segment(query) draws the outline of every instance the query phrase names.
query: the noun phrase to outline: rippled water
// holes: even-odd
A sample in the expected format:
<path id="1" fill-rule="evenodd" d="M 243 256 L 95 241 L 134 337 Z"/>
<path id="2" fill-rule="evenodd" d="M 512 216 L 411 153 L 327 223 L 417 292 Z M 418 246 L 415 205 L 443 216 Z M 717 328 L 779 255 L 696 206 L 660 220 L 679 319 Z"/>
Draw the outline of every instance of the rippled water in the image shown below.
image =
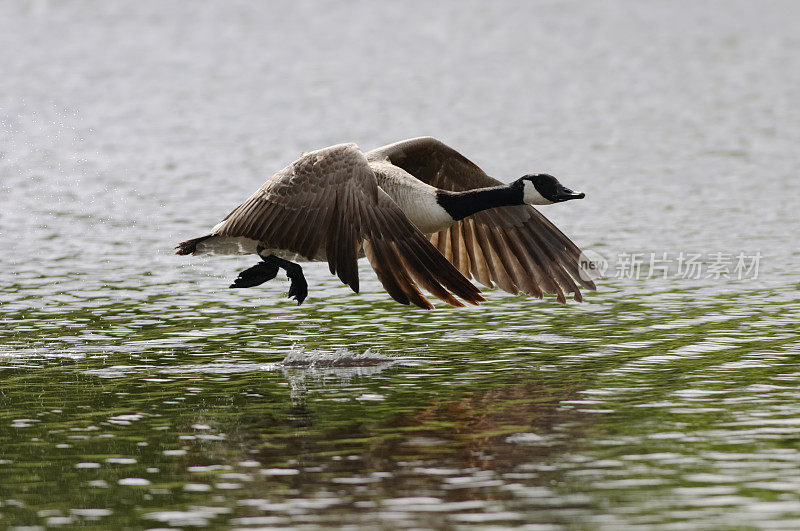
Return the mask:
<path id="1" fill-rule="evenodd" d="M 99 527 L 284 526 L 484 527 L 529 525 L 533 528 L 800 528 L 800 276 L 798 272 L 800 93 L 798 6 L 795 2 L 569 2 L 305 3 L 0 3 L 0 432 L 0 527 L 92 524 Z M 438 136 L 502 179 L 545 170 L 587 194 L 587 200 L 542 209 L 578 243 L 609 261 L 605 277 L 584 304 L 561 305 L 491 291 L 480 308 L 421 311 L 395 304 L 381 289 L 367 264 L 361 264 L 362 294 L 352 294 L 317 264 L 306 269 L 313 290 L 303 307 L 285 299 L 285 279 L 251 290 L 227 290 L 230 280 L 253 261 L 241 258 L 184 259 L 170 254 L 175 242 L 200 234 L 301 151 L 349 140 L 368 148 L 423 133 Z M 677 271 L 679 257 L 700 254 L 700 276 Z M 735 278 L 735 257 L 760 257 L 757 270 Z M 730 271 L 709 270 L 719 253 Z"/>

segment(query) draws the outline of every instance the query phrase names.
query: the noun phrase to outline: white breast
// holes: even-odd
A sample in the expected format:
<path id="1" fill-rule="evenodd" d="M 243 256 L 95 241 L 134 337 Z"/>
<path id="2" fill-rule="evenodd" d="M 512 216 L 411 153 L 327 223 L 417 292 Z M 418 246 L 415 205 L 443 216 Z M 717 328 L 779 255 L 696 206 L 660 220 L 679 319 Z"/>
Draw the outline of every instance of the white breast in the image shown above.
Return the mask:
<path id="1" fill-rule="evenodd" d="M 382 160 L 381 162 L 370 162 L 370 166 L 375 174 L 379 185 L 394 201 L 401 209 L 412 223 L 422 232 L 428 234 L 438 232 L 447 228 L 455 222 L 444 208 L 439 205 L 436 199 L 437 189 L 420 181 L 400 168 Z"/>

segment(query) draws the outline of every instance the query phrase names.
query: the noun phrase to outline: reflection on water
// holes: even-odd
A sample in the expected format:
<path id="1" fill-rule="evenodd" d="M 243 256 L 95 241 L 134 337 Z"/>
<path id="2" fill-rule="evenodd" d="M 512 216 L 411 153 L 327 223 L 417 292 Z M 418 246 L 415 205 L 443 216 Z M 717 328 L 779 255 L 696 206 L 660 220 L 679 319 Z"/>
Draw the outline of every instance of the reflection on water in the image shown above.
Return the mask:
<path id="1" fill-rule="evenodd" d="M 285 309 L 259 310 L 260 332 L 236 340 L 237 347 L 221 350 L 215 338 L 236 335 L 216 328 L 217 314 L 195 305 L 194 340 L 181 345 L 157 346 L 176 329 L 129 332 L 125 341 L 112 337 L 83 340 L 96 348 L 81 357 L 46 357 L 41 352 L 5 356 L 1 417 L 3 516 L 21 523 L 97 520 L 113 526 L 138 518 L 175 526 L 229 523 L 240 526 L 356 523 L 375 525 L 511 524 L 536 521 L 567 525 L 577 519 L 607 526 L 672 521 L 734 525 L 744 519 L 800 517 L 797 426 L 800 373 L 796 369 L 798 299 L 785 290 L 758 291 L 696 299 L 694 289 L 637 301 L 597 301 L 570 312 L 545 303 L 532 323 L 528 302 L 494 293 L 490 304 L 454 319 L 450 312 L 412 312 L 386 301 L 372 303 L 387 319 L 363 321 L 361 329 L 371 332 L 378 357 L 351 351 L 313 351 L 291 346 L 289 337 L 266 354 L 285 325 L 269 315 L 285 315 Z M 346 340 L 351 321 L 333 315 L 316 321 L 310 305 L 304 330 L 313 345 L 324 334 Z M 55 353 L 75 341 L 56 332 L 40 339 Z M 241 312 L 226 317 L 230 330 L 247 329 L 253 314 Z M 95 328 L 115 327 L 115 314 L 109 313 Z M 729 311 L 728 319 L 706 319 L 721 307 Z"/>
<path id="2" fill-rule="evenodd" d="M 798 61 L 792 4 L 731 3 L 455 3 L 341 6 L 221 4 L 1 4 L 0 17 L 14 21 L 0 36 L 0 184 L 0 527 L 92 524 L 103 528 L 220 526 L 255 527 L 356 525 L 430 528 L 534 524 L 551 528 L 800 527 L 800 398 L 797 221 Z M 254 290 L 227 290 L 230 280 L 249 263 L 240 258 L 180 259 L 170 254 L 174 243 L 201 231 L 301 151 L 353 139 L 366 148 L 421 133 L 441 136 L 505 180 L 534 170 L 563 175 L 589 195 L 578 205 L 554 207 L 546 213 L 580 244 L 610 258 L 625 253 L 762 253 L 758 279 L 606 278 L 583 305 L 538 301 L 491 291 L 480 308 L 415 311 L 396 304 L 381 290 L 367 264 L 361 264 L 362 294 L 352 294 L 318 264 L 306 268 L 312 293 L 300 308 L 284 298 L 288 283 L 280 278 Z"/>

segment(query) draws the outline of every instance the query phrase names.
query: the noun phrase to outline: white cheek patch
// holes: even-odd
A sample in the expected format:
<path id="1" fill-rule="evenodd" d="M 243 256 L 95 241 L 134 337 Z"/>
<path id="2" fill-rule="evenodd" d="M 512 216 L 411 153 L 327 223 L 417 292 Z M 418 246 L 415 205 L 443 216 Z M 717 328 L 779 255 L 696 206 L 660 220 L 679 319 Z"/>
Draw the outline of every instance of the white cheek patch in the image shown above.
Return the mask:
<path id="1" fill-rule="evenodd" d="M 524 191 L 523 198 L 525 203 L 529 204 L 540 205 L 544 205 L 551 204 L 554 202 L 547 199 L 540 194 L 533 183 L 528 180 L 524 180 Z"/>

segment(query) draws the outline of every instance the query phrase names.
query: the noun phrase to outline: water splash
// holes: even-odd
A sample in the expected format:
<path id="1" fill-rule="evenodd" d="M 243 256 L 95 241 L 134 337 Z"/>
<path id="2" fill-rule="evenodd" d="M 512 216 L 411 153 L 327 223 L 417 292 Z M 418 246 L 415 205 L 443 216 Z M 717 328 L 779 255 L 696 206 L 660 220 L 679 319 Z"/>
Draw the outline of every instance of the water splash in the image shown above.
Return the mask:
<path id="1" fill-rule="evenodd" d="M 372 352 L 369 348 L 360 354 L 344 348 L 339 349 L 334 352 L 307 350 L 302 347 L 289 353 L 281 363 L 282 367 L 291 368 L 305 367 L 312 368 L 338 368 L 367 367 L 393 364 L 396 360 L 382 354 Z"/>

